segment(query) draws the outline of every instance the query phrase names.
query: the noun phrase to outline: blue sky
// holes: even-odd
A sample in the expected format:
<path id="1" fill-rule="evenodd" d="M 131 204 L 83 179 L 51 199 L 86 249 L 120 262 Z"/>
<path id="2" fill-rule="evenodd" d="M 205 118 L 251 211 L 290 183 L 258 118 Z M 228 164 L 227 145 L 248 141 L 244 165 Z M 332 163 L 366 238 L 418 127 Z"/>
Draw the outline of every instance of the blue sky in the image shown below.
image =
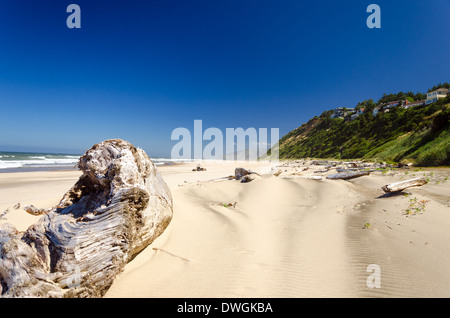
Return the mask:
<path id="1" fill-rule="evenodd" d="M 354 107 L 359 101 L 401 91 L 424 92 L 437 83 L 449 81 L 450 67 L 449 59 L 450 0 L 374 1 L 351 0 L 345 1 L 190 0 L 186 1 L 162 0 L 158 1 L 48 0 L 31 1 L 5 0 L 0 3 L 0 150 L 25 151 L 80 152 L 105 139 L 123 138 L 143 148 L 152 156 L 168 156 L 175 142 L 170 140 L 171 132 L 179 126 L 193 130 L 194 119 L 203 119 L 203 127 L 234 128 L 280 128 L 280 137 L 325 110 L 340 106 Z M 74 2 L 81 7 L 81 29 L 68 29 L 66 7 Z M 368 29 L 366 7 L 374 2 L 381 7 L 381 29 Z"/>

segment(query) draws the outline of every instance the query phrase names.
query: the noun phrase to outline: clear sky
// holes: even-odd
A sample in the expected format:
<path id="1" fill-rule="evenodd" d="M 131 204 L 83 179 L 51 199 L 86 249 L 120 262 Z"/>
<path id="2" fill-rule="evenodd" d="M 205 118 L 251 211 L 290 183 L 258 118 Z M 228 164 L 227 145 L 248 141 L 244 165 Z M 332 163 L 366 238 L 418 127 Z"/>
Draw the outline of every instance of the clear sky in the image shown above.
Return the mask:
<path id="1" fill-rule="evenodd" d="M 344 1 L 254 0 L 129 0 L 125 1 L 83 0 L 5 0 L 0 2 L 0 150 L 83 152 L 97 142 L 112 138 L 123 138 L 143 148 L 152 156 L 168 156 L 175 142 L 170 140 L 171 132 L 179 126 L 193 130 L 194 119 L 203 119 L 203 127 L 234 128 L 280 128 L 280 137 L 325 110 L 341 106 L 354 107 L 359 101 L 401 91 L 425 92 L 436 83 L 450 81 L 449 0 L 348 0 Z M 66 8 L 71 2 L 81 6 L 81 29 L 68 29 Z M 371 2 L 381 6 L 381 29 L 368 29 L 366 8 Z"/>

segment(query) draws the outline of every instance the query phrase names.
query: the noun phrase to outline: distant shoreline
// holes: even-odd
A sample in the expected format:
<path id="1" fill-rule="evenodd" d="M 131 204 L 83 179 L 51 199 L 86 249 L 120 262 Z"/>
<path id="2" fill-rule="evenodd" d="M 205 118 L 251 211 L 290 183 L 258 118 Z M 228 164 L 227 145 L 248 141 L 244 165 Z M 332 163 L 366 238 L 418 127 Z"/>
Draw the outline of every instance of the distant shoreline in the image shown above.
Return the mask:
<path id="1" fill-rule="evenodd" d="M 0 169 L 0 174 L 5 173 L 16 173 L 37 172 L 46 172 L 59 171 L 57 172 L 64 171 L 81 171 L 75 166 L 48 166 L 44 167 L 22 167 L 8 168 Z M 158 167 L 167 166 L 171 166 L 181 164 L 184 162 L 156 162 L 160 164 L 154 164 Z"/>
<path id="2" fill-rule="evenodd" d="M 0 173 L 30 172 L 49 171 L 77 171 L 78 169 L 77 165 L 81 155 L 62 154 L 52 153 L 42 153 L 20 152 L 10 152 L 0 151 Z M 157 166 L 170 165 L 180 162 L 180 159 L 162 158 L 151 158 L 152 162 Z"/>
<path id="3" fill-rule="evenodd" d="M 76 167 L 64 166 L 57 167 L 53 166 L 54 167 L 47 166 L 49 167 L 28 167 L 8 168 L 0 169 L 0 173 L 11 173 L 32 172 L 42 172 L 61 171 L 78 171 L 80 170 Z"/>

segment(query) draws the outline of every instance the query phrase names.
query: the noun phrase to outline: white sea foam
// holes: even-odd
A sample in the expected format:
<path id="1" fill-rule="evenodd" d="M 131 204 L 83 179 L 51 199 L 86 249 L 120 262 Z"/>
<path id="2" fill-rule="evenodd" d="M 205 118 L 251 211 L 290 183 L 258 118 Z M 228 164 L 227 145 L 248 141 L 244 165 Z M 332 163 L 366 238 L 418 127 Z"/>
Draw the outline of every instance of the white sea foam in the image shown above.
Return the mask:
<path id="1" fill-rule="evenodd" d="M 17 168 L 40 168 L 60 166 L 68 166 L 73 167 L 78 161 L 79 157 L 73 156 L 73 158 L 47 158 L 44 156 L 30 156 L 28 160 L 0 160 L 0 169 Z"/>
<path id="2" fill-rule="evenodd" d="M 11 154 L 2 154 L 0 157 L 0 169 L 29 168 L 47 168 L 62 167 L 68 167 L 72 168 L 77 164 L 80 157 L 72 155 L 66 155 L 26 154 L 21 154 L 16 156 Z M 195 160 L 188 159 L 184 159 L 158 158 L 151 158 L 152 162 L 157 166 L 173 163 L 190 162 L 194 162 Z"/>
<path id="3" fill-rule="evenodd" d="M 174 159 L 170 158 L 150 158 L 155 165 L 161 165 L 175 163 L 189 162 L 193 162 L 196 160 L 188 159 L 182 159 L 178 158 Z"/>

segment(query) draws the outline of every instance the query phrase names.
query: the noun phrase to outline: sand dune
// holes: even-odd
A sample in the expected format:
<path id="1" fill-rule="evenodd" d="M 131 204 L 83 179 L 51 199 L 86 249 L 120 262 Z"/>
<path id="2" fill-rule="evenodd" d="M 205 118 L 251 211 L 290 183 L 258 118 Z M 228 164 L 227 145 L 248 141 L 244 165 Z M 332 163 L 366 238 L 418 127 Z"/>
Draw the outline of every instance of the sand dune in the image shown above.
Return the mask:
<path id="1" fill-rule="evenodd" d="M 402 212 L 407 206 L 411 196 L 431 198 L 427 191 L 444 194 L 449 188 L 448 184 L 427 187 L 412 189 L 409 197 L 397 196 L 382 198 L 381 186 L 387 183 L 397 181 L 399 177 L 373 176 L 347 181 L 326 180 L 321 181 L 279 176 L 266 176 L 247 185 L 231 180 L 191 184 L 173 190 L 175 201 L 175 215 L 169 231 L 135 259 L 115 282 L 106 297 L 409 297 L 449 297 L 450 277 L 446 265 L 450 256 L 448 227 L 450 223 L 449 197 L 441 196 L 442 201 L 431 200 L 423 214 L 406 217 Z M 371 264 L 378 264 L 381 270 L 381 289 L 369 289 L 366 282 L 369 275 L 366 268 Z M 223 207 L 222 203 L 237 203 L 235 208 Z M 372 228 L 362 228 L 369 222 Z"/>
<path id="2" fill-rule="evenodd" d="M 234 180 L 217 179 L 234 173 L 234 168 L 241 165 L 256 171 L 267 171 L 267 165 L 256 163 L 203 163 L 208 171 L 196 172 L 191 170 L 197 164 L 184 164 L 158 168 L 171 189 L 174 201 L 174 217 L 166 231 L 151 245 L 134 258 L 116 279 L 105 297 L 411 297 L 450 297 L 450 273 L 447 268 L 450 258 L 450 181 L 444 180 L 450 173 L 448 169 L 441 169 L 432 176 L 433 181 L 422 187 L 408 189 L 409 195 L 384 196 L 380 186 L 407 178 L 406 172 L 400 172 L 393 176 L 377 173 L 351 180 L 312 180 L 284 172 L 277 177 L 269 173 L 247 184 Z M 78 177 L 74 172 L 40 173 L 21 175 L 0 174 L 0 191 L 9 193 L 0 202 L 1 209 L 26 200 L 40 207 L 51 206 Z M 368 288 L 366 281 L 370 274 L 366 268 L 371 264 L 377 264 L 381 271 L 381 288 Z M 405 211 L 413 198 L 428 200 L 424 211 L 415 215 L 406 215 Z M 32 217 L 18 210 L 9 213 L 8 220 L 25 228 Z M 51 184 L 49 192 L 41 189 Z M 416 172 L 427 175 L 430 171 Z M 230 202 L 236 206 L 225 207 Z"/>

